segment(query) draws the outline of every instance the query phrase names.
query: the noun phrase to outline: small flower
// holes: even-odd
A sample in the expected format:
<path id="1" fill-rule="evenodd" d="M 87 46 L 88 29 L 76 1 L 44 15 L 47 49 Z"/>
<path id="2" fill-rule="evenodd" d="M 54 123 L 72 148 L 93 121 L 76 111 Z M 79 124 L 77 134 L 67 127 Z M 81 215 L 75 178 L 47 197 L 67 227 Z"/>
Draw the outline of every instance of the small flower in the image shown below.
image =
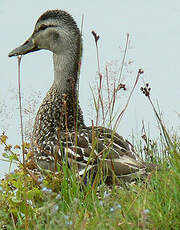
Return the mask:
<path id="1" fill-rule="evenodd" d="M 31 207 L 32 205 L 32 200 L 27 200 L 27 202 Z"/>
<path id="2" fill-rule="evenodd" d="M 68 219 L 70 219 L 71 218 L 67 215 L 65 215 L 64 218 L 66 220 L 65 223 L 67 225 L 72 225 L 72 221 Z"/>
<path id="3" fill-rule="evenodd" d="M 151 211 L 149 209 L 145 209 L 143 212 L 145 214 L 147 214 Z"/>
<path id="4" fill-rule="evenodd" d="M 99 39 L 101 37 L 98 35 L 97 34 L 95 31 L 92 31 L 92 35 L 94 36 L 95 42 L 96 44 Z"/>
<path id="5" fill-rule="evenodd" d="M 56 197 L 57 200 L 61 199 L 61 195 L 59 193 Z"/>
<path id="6" fill-rule="evenodd" d="M 5 144 L 8 137 L 4 134 L 4 131 L 3 133 L 0 137 L 0 144 Z"/>
<path id="7" fill-rule="evenodd" d="M 43 176 L 42 176 L 38 178 L 38 182 L 41 183 L 43 182 L 44 178 Z"/>
<path id="8" fill-rule="evenodd" d="M 139 69 L 138 73 L 141 74 L 145 73 L 144 72 L 144 70 L 143 69 Z"/>
<path id="9" fill-rule="evenodd" d="M 72 221 L 69 221 L 65 223 L 68 225 L 72 225 Z"/>
<path id="10" fill-rule="evenodd" d="M 118 91 L 122 89 L 125 91 L 126 89 L 127 91 L 126 85 L 121 83 L 120 83 L 117 88 L 116 91 Z"/>
<path id="11" fill-rule="evenodd" d="M 48 187 L 43 187 L 42 190 L 43 192 L 48 193 L 52 193 L 52 189 L 46 188 Z"/>
<path id="12" fill-rule="evenodd" d="M 121 209 L 121 205 L 119 204 L 117 204 L 116 207 L 117 209 Z"/>
<path id="13" fill-rule="evenodd" d="M 72 221 L 70 220 L 71 221 L 66 221 L 65 224 L 68 225 L 72 225 Z"/>
<path id="14" fill-rule="evenodd" d="M 104 193 L 104 198 L 106 198 L 110 196 L 110 192 L 109 194 L 106 190 Z"/>
<path id="15" fill-rule="evenodd" d="M 112 206 L 110 209 L 110 212 L 114 212 L 115 210 Z"/>
<path id="16" fill-rule="evenodd" d="M 42 190 L 44 192 L 48 191 L 47 190 L 47 187 L 43 187 Z"/>
<path id="17" fill-rule="evenodd" d="M 12 147 L 13 146 L 9 144 L 5 146 L 4 150 L 6 151 L 10 151 Z"/>
<path id="18" fill-rule="evenodd" d="M 48 193 L 52 193 L 52 189 L 48 189 L 47 192 Z"/>
<path id="19" fill-rule="evenodd" d="M 26 148 L 27 149 L 31 148 L 30 147 L 30 143 L 26 142 L 25 141 L 22 147 Z"/>
<path id="20" fill-rule="evenodd" d="M 151 88 L 149 87 L 149 83 L 147 83 L 146 82 L 145 87 L 142 87 L 140 88 L 142 92 L 145 96 L 149 97 L 150 95 Z"/>
<path id="21" fill-rule="evenodd" d="M 67 214 L 66 216 L 65 214 L 64 219 L 69 220 L 69 216 Z"/>
<path id="22" fill-rule="evenodd" d="M 20 149 L 20 146 L 19 145 L 15 145 L 14 148 L 15 149 Z"/>
<path id="23" fill-rule="evenodd" d="M 116 204 L 115 206 L 110 208 L 110 212 L 113 212 L 117 210 L 122 208 L 120 204 Z"/>
<path id="24" fill-rule="evenodd" d="M 53 206 L 52 211 L 54 213 L 58 211 L 59 209 L 59 204 L 58 206 L 57 204 Z"/>

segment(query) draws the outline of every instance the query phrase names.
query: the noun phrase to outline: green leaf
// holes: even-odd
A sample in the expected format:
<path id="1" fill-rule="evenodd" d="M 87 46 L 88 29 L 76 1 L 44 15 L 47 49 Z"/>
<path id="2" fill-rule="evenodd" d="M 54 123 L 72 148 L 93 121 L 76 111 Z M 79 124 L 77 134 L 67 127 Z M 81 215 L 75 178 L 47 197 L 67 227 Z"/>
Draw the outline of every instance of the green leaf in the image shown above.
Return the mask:
<path id="1" fill-rule="evenodd" d="M 4 152 L 3 154 L 2 152 L 2 156 L 5 158 L 9 158 L 9 155 L 8 154 Z"/>

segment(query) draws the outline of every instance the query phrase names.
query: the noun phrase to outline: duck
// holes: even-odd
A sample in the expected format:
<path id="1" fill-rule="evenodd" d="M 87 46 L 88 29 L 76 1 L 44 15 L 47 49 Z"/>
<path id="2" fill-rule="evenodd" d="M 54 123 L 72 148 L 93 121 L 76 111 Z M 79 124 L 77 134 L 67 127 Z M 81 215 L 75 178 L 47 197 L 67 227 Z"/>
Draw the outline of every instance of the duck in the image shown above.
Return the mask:
<path id="1" fill-rule="evenodd" d="M 79 101 L 79 92 L 78 88 L 80 75 L 80 66 L 82 54 L 82 38 L 81 33 L 75 21 L 71 15 L 65 11 L 57 9 L 55 10 L 49 10 L 42 14 L 37 21 L 32 35 L 21 45 L 11 51 L 8 55 L 10 57 L 24 55 L 44 49 L 53 52 L 54 75 L 54 79 L 53 83 L 40 106 L 35 119 L 32 135 L 31 146 L 33 153 L 34 159 L 38 166 L 43 169 L 53 170 L 57 170 L 57 164 L 61 165 L 62 161 L 68 161 L 68 165 L 71 169 L 75 165 L 78 173 L 81 177 L 86 173 L 92 171 L 97 174 L 101 165 L 106 175 L 111 178 L 115 175 L 119 180 L 132 181 L 139 177 L 147 175 L 148 172 L 152 170 L 153 166 L 144 162 L 136 152 L 132 144 L 113 130 L 102 126 L 86 126 L 84 120 Z"/>

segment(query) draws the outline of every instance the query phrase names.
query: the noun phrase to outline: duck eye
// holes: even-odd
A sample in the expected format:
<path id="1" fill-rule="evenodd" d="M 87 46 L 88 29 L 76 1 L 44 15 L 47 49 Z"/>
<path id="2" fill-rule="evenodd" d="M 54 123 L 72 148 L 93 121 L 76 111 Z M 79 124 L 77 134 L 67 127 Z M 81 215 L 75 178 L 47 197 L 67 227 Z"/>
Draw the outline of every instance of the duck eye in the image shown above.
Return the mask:
<path id="1" fill-rule="evenodd" d="M 45 30 L 48 26 L 44 24 L 42 24 L 39 28 L 39 32 L 41 30 Z"/>
<path id="2" fill-rule="evenodd" d="M 56 41 L 59 37 L 59 33 L 55 32 L 53 33 L 53 37 Z"/>

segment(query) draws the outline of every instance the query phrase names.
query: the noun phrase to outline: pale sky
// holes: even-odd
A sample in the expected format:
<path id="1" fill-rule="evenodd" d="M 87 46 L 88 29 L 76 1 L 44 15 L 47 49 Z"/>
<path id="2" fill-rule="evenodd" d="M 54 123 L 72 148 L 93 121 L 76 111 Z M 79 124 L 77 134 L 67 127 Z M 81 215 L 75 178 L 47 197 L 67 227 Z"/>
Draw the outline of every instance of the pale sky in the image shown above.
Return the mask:
<path id="1" fill-rule="evenodd" d="M 110 62 L 116 63 L 118 69 L 121 62 L 127 33 L 130 34 L 131 45 L 127 55 L 126 61 L 133 60 L 133 62 L 128 68 L 129 74 L 125 71 L 123 76 L 128 87 L 128 91 L 122 94 L 122 101 L 126 100 L 131 87 L 130 83 L 134 82 L 139 68 L 141 68 L 145 71 L 143 77 L 144 81 L 149 83 L 152 89 L 151 96 L 156 105 L 157 100 L 162 113 L 165 124 L 170 130 L 173 126 L 175 130 L 179 131 L 179 119 L 176 113 L 180 113 L 180 69 L 179 65 L 180 35 L 180 0 L 153 0 L 149 1 L 145 0 L 118 0 L 110 1 L 106 0 L 90 1 L 81 0 L 73 1 L 60 1 L 56 0 L 52 1 L 36 0 L 29 1 L 17 0 L 1 0 L 0 7 L 1 49 L 0 55 L 1 63 L 0 74 L 1 78 L 0 95 L 0 132 L 6 128 L 9 144 L 20 144 L 19 129 L 19 118 L 17 109 L 18 105 L 15 96 L 17 89 L 17 58 L 8 58 L 8 52 L 21 44 L 31 35 L 35 23 L 40 15 L 49 9 L 62 9 L 72 14 L 80 28 L 82 15 L 84 13 L 83 42 L 83 57 L 80 81 L 80 103 L 83 111 L 86 124 L 90 126 L 92 117 L 88 116 L 91 112 L 89 102 L 91 96 L 90 85 L 93 85 L 97 74 L 97 66 L 95 44 L 91 33 L 92 29 L 100 35 L 99 48 L 101 67 L 101 71 L 104 72 L 105 65 Z M 39 104 L 51 85 L 53 78 L 52 54 L 46 50 L 24 56 L 22 62 L 22 91 L 23 95 L 29 95 L 24 97 L 24 103 L 29 99 L 30 95 L 40 91 L 42 95 Z M 147 100 L 142 94 L 139 89 L 144 84 L 142 79 L 136 89 L 133 98 L 119 127 L 118 133 L 127 138 L 131 138 L 132 130 L 140 135 L 142 120 L 150 127 L 150 132 L 153 137 L 158 136 L 157 124 L 152 109 Z M 7 170 L 7 165 L 0 161 L 0 176 Z"/>

